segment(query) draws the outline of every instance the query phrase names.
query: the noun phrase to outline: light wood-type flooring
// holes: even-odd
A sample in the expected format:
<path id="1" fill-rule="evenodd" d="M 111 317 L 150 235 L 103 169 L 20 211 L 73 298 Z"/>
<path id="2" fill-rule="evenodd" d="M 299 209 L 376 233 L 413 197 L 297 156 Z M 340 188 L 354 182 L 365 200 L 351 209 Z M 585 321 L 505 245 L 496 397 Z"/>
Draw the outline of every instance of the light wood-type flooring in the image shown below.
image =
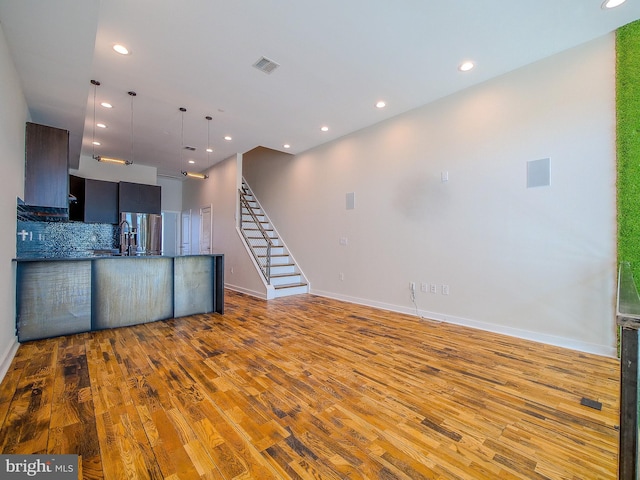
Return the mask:
<path id="1" fill-rule="evenodd" d="M 137 326 L 24 343 L 0 387 L 0 449 L 2 453 L 79 453 L 82 477 L 89 479 L 366 479 L 615 479 L 617 473 L 619 361 L 475 330 L 308 295 L 264 301 L 227 290 L 224 315 L 199 315 Z M 603 403 L 601 411 L 579 404 L 583 396 Z"/>

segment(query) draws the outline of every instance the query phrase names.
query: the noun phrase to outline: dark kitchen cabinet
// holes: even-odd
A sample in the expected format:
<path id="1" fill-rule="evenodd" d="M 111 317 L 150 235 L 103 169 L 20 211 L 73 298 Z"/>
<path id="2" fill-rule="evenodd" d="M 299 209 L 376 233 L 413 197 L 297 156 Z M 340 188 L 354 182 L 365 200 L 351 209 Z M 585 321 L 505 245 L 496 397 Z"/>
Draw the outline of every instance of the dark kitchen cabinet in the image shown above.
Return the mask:
<path id="1" fill-rule="evenodd" d="M 24 203 L 28 205 L 63 208 L 67 208 L 69 191 L 68 178 L 69 132 L 66 130 L 28 122 L 26 126 L 25 153 L 25 174 Z"/>
<path id="2" fill-rule="evenodd" d="M 81 221 L 88 223 L 103 223 L 118 224 L 118 183 L 106 181 L 87 179 L 74 176 L 69 176 L 70 193 L 77 199 L 69 203 L 69 214 L 70 220 Z"/>
<path id="3" fill-rule="evenodd" d="M 128 182 L 119 182 L 119 212 L 131 212 L 155 214 L 161 214 L 161 186 L 140 184 Z"/>

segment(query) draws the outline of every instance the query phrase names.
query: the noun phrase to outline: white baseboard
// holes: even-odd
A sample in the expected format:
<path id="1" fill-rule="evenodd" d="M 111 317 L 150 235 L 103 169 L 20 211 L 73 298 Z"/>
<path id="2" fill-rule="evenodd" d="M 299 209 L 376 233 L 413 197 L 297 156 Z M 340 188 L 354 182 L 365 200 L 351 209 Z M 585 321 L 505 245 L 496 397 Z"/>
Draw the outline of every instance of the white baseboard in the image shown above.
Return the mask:
<path id="1" fill-rule="evenodd" d="M 16 337 L 14 340 L 11 344 L 10 343 L 0 357 L 0 382 L 3 380 L 10 366 L 20 344 L 18 342 Z"/>
<path id="2" fill-rule="evenodd" d="M 426 311 L 353 297 L 318 290 L 314 290 L 309 293 L 320 296 L 381 309 L 415 316 L 426 319 L 439 321 L 496 333 L 578 351 L 617 359 L 617 348 L 610 346 L 593 344 L 572 339 L 500 325 L 433 312 Z"/>
<path id="3" fill-rule="evenodd" d="M 248 295 L 262 299 L 267 301 L 267 296 L 265 292 L 259 292 L 234 285 L 225 283 L 225 289 L 227 289 Z"/>

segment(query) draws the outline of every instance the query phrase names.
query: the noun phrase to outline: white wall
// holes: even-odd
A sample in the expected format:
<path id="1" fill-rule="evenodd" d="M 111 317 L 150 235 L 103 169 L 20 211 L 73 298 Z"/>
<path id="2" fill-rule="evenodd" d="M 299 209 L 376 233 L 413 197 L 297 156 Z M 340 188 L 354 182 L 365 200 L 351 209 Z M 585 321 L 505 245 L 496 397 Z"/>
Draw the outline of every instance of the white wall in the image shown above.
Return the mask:
<path id="1" fill-rule="evenodd" d="M 212 243 L 212 253 L 223 253 L 225 257 L 225 286 L 229 288 L 266 299 L 266 288 L 248 253 L 236 228 L 236 216 L 238 200 L 238 190 L 241 184 L 242 156 L 238 154 L 218 163 L 206 172 L 209 176 L 207 180 L 187 179 L 183 184 L 183 210 L 192 209 L 192 217 L 199 214 L 199 209 L 204 206 L 212 205 L 213 232 Z"/>
<path id="2" fill-rule="evenodd" d="M 163 254 L 168 255 L 180 255 L 180 213 L 182 210 L 182 186 L 183 180 L 164 176 L 157 176 L 157 183 L 161 188 L 161 206 L 163 214 Z"/>
<path id="3" fill-rule="evenodd" d="M 157 176 L 157 185 L 161 186 L 161 203 L 163 211 L 167 211 L 182 212 L 182 193 L 183 181 L 184 180 L 161 176 Z"/>
<path id="4" fill-rule="evenodd" d="M 3 227 L 0 237 L 0 260 L 2 264 L 0 271 L 0 380 L 4 377 L 18 346 L 15 330 L 15 265 L 11 262 L 16 255 L 16 199 L 23 196 L 24 180 L 25 124 L 30 118 L 16 69 L 11 58 L 1 25 L 0 26 L 0 106 L 0 156 L 2 164 L 2 187 L 0 191 L 0 223 Z"/>
<path id="5" fill-rule="evenodd" d="M 416 310 L 409 297 L 409 281 L 417 282 L 417 307 L 421 315 L 606 355 L 615 355 L 614 299 L 616 278 L 614 36 L 610 35 L 294 157 L 281 154 L 272 159 L 246 154 L 243 173 L 310 281 L 313 293 L 415 314 Z M 526 161 L 551 158 L 551 186 L 526 189 Z M 420 282 L 450 285 L 450 295 L 421 293 Z M 345 194 L 355 192 L 356 209 L 345 209 Z M 448 172 L 449 182 L 441 182 L 441 172 Z M 348 245 L 340 245 L 340 237 L 347 237 Z"/>

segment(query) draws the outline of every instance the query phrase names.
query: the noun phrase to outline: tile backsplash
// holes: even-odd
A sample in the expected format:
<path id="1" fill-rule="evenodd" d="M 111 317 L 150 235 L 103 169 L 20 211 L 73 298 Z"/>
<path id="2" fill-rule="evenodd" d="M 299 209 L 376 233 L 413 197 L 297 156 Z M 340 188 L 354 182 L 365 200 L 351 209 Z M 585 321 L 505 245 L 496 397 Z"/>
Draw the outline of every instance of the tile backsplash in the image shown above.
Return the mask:
<path id="1" fill-rule="evenodd" d="M 79 222 L 51 221 L 26 221 L 19 218 L 17 224 L 17 258 L 85 257 L 94 255 L 94 250 L 106 250 L 113 249 L 117 243 L 117 227 L 110 224 L 87 224 Z"/>

